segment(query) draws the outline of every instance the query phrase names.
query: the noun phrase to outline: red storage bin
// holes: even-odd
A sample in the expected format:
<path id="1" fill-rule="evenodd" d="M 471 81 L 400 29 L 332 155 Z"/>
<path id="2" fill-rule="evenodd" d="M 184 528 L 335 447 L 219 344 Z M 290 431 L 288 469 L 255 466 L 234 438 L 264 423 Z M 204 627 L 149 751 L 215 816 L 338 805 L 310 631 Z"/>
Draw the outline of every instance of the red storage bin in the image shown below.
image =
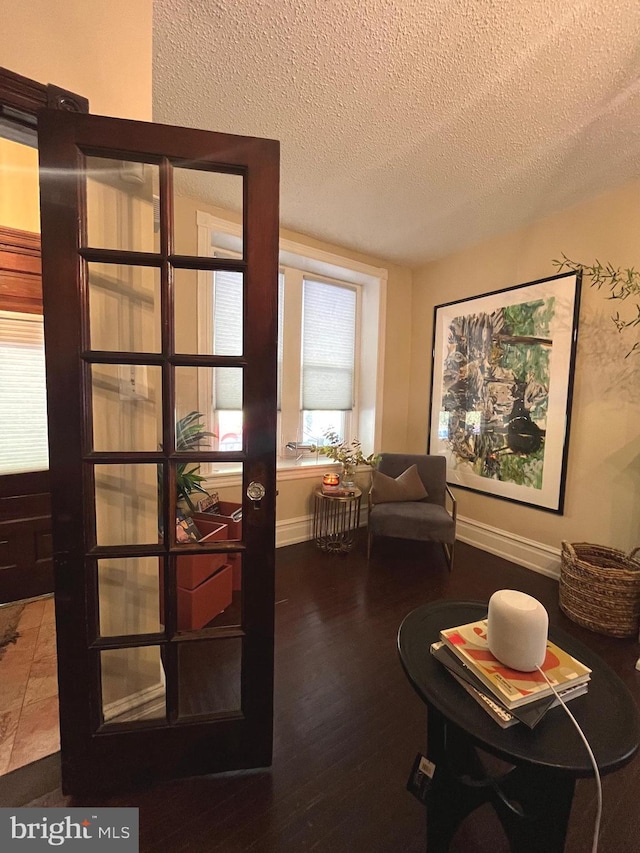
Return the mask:
<path id="1" fill-rule="evenodd" d="M 226 501 L 219 501 L 220 513 L 195 513 L 192 518 L 199 530 L 204 534 L 213 529 L 216 524 L 225 524 L 227 528 L 227 539 L 232 540 L 240 540 L 242 536 L 242 521 L 234 521 L 230 515 L 243 507 L 241 503 Z M 241 555 L 237 553 L 230 553 L 225 555 L 227 562 L 233 566 L 233 590 L 240 590 L 242 586 Z"/>
<path id="2" fill-rule="evenodd" d="M 206 524 L 213 522 L 226 524 L 228 529 L 228 539 L 234 540 L 238 540 L 242 538 L 242 521 L 234 521 L 231 516 L 236 511 L 242 509 L 242 504 L 234 502 L 220 501 L 219 504 L 220 512 L 216 514 L 207 512 L 203 513 L 195 513 L 192 517 L 198 528 L 203 534 L 209 532 L 201 526 L 201 522 Z"/>
<path id="3" fill-rule="evenodd" d="M 231 565 L 226 564 L 205 581 L 193 589 L 177 588 L 177 626 L 179 631 L 197 630 L 203 627 L 232 603 L 232 583 L 233 577 Z"/>
<path id="4" fill-rule="evenodd" d="M 191 554 L 177 556 L 177 586 L 192 590 L 204 581 L 224 565 L 228 563 L 227 554 Z M 209 541 L 223 541 L 228 539 L 226 525 L 217 523 L 210 525 L 210 529 L 206 530 L 196 522 L 197 529 L 204 535 L 199 544 L 204 544 Z"/>

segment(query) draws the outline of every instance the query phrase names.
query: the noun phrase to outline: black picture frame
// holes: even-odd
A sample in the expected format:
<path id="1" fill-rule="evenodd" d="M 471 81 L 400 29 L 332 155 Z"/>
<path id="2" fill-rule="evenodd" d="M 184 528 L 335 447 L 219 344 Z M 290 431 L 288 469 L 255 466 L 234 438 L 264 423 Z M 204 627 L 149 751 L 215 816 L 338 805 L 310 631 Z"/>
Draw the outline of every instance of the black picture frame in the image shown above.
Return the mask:
<path id="1" fill-rule="evenodd" d="M 563 513 L 581 288 L 581 273 L 570 272 L 435 306 L 434 311 L 428 453 L 444 455 L 447 460 L 447 481 L 450 485 L 559 514 Z"/>

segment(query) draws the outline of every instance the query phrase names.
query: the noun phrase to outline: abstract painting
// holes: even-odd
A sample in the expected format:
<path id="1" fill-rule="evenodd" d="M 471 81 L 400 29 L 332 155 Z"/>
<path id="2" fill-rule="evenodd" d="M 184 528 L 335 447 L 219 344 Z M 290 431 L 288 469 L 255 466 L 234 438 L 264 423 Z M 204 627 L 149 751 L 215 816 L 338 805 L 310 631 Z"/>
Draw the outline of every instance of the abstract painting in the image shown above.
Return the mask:
<path id="1" fill-rule="evenodd" d="M 562 514 L 580 294 L 580 275 L 571 272 L 435 307 L 429 452 L 446 456 L 448 482 L 453 485 Z"/>

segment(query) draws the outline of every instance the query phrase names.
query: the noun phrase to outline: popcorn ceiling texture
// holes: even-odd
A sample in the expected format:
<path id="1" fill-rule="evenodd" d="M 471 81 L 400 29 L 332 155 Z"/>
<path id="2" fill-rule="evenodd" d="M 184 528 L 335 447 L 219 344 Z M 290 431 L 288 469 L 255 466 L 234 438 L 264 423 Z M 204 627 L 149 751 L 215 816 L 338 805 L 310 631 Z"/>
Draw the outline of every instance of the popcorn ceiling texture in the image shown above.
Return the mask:
<path id="1" fill-rule="evenodd" d="M 536 219 L 640 175 L 640 2 L 634 0 L 338 0 L 154 0 L 154 121 L 281 140 L 281 225 L 297 232 L 413 267 Z M 212 203 L 226 200 L 214 193 Z"/>

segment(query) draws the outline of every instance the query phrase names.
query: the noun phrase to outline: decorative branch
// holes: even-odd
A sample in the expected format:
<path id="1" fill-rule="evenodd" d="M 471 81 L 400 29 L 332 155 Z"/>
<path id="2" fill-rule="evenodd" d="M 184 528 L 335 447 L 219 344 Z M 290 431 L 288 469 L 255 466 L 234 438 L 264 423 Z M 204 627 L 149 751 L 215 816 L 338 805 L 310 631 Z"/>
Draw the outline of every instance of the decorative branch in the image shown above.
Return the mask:
<path id="1" fill-rule="evenodd" d="M 340 436 L 332 429 L 327 429 L 324 433 L 327 443 L 323 445 L 311 445 L 311 452 L 317 452 L 341 464 L 353 467 L 360 465 L 372 466 L 376 464 L 378 457 L 375 453 L 365 457 L 361 449 L 361 442 L 355 437 L 349 444 L 345 441 L 341 440 Z"/>
<path id="2" fill-rule="evenodd" d="M 599 290 L 608 290 L 609 294 L 606 298 L 612 300 L 625 300 L 631 297 L 637 299 L 636 306 L 636 316 L 629 320 L 622 318 L 618 311 L 610 317 L 619 333 L 627 329 L 640 326 L 640 272 L 633 267 L 629 268 L 617 268 L 609 263 L 603 265 L 596 259 L 593 265 L 584 264 L 570 260 L 563 252 L 561 260 L 552 260 L 553 265 L 560 271 L 569 270 L 580 272 L 591 280 L 589 285 Z M 640 353 L 640 339 L 633 344 L 625 358 L 634 353 Z"/>

